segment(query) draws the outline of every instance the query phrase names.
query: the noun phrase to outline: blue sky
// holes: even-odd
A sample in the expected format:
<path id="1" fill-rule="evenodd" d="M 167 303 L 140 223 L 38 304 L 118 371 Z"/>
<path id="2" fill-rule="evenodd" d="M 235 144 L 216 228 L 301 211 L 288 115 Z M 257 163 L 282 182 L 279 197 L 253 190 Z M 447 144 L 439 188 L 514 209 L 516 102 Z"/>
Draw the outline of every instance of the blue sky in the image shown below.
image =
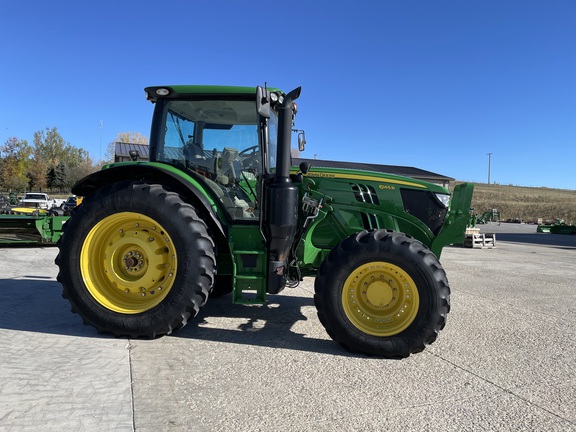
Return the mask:
<path id="1" fill-rule="evenodd" d="M 0 7 L 0 81 L 2 85 L 0 111 L 0 145 L 12 136 L 32 142 L 34 131 L 56 126 L 65 140 L 99 158 L 119 132 L 133 131 L 148 135 L 153 105 L 145 100 L 143 88 L 150 85 L 187 84 L 268 85 L 288 90 L 302 86 L 296 127 L 306 130 L 308 145 L 302 157 L 413 166 L 463 180 L 487 182 L 489 153 L 491 153 L 491 181 L 503 184 L 576 189 L 576 2 L 572 0 L 421 0 L 325 1 L 295 0 L 287 2 L 222 0 L 200 1 L 47 1 L 1 2 Z"/>

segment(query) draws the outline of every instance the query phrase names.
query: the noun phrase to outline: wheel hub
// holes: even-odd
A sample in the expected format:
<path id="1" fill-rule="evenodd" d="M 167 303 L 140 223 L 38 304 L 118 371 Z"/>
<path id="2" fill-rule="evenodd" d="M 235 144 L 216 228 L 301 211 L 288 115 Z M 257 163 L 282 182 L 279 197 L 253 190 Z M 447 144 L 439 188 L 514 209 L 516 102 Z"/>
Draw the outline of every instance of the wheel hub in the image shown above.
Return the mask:
<path id="1" fill-rule="evenodd" d="M 115 312 L 130 314 L 140 313 L 150 309 L 157 305 L 165 298 L 174 282 L 177 265 L 176 250 L 167 232 L 154 220 L 144 215 L 130 212 L 123 212 L 110 215 L 94 226 L 87 236 L 81 252 L 81 271 L 91 294 L 101 305 Z"/>
<path id="2" fill-rule="evenodd" d="M 134 271 L 138 271 L 142 269 L 144 262 L 143 256 L 140 252 L 136 251 L 130 251 L 124 255 L 123 260 L 125 265 L 125 269 L 130 272 Z"/>
<path id="3" fill-rule="evenodd" d="M 382 337 L 395 335 L 408 328 L 415 318 L 419 307 L 419 295 L 415 283 L 407 272 L 394 264 L 376 261 L 361 265 L 352 271 L 344 283 L 342 294 L 342 304 L 346 315 L 352 324 L 365 333 Z"/>
<path id="4" fill-rule="evenodd" d="M 370 284 L 365 292 L 367 300 L 372 306 L 379 308 L 387 307 L 394 298 L 394 289 L 387 283 L 383 281 L 378 280 Z"/>

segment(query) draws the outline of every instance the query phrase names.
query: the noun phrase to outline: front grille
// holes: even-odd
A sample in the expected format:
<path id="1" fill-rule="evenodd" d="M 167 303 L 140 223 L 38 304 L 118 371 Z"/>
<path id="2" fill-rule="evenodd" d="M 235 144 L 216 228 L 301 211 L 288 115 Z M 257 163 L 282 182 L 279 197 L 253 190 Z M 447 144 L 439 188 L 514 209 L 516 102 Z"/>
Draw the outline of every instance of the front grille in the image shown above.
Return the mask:
<path id="1" fill-rule="evenodd" d="M 376 215 L 375 214 L 371 214 L 361 213 L 362 224 L 363 224 L 364 229 L 369 230 L 379 229 L 380 227 L 379 221 Z"/>
<path id="2" fill-rule="evenodd" d="M 379 200 L 375 190 L 372 186 L 360 184 L 352 183 L 350 185 L 357 201 L 361 202 L 366 203 L 377 205 L 379 204 Z"/>
<path id="3" fill-rule="evenodd" d="M 447 210 L 439 201 L 433 193 L 429 191 L 406 189 L 401 189 L 401 195 L 404 207 L 404 211 L 416 217 L 425 223 L 435 235 L 439 232 L 444 222 Z"/>

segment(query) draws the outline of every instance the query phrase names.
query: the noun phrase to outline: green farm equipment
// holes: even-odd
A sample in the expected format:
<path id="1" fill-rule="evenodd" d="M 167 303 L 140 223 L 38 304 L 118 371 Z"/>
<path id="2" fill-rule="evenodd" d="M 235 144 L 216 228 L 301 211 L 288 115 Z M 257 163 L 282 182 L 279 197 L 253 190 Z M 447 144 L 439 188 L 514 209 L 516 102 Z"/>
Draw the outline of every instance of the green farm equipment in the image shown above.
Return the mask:
<path id="1" fill-rule="evenodd" d="M 540 224 L 537 228 L 537 232 L 542 233 L 562 234 L 567 235 L 576 235 L 576 225 L 572 224 L 566 224 L 562 219 L 558 219 L 555 224 Z"/>
<path id="2" fill-rule="evenodd" d="M 59 239 L 62 233 L 62 229 L 68 218 L 67 216 L 59 216 L 37 211 L 38 212 L 12 212 L 12 214 L 0 214 L 0 245 L 27 245 L 56 243 Z"/>
<path id="3" fill-rule="evenodd" d="M 501 218 L 501 211 L 500 213 L 497 209 L 493 209 L 483 213 L 482 215 L 476 215 L 476 223 L 479 224 L 486 224 L 494 222 L 499 222 L 500 224 Z"/>
<path id="4" fill-rule="evenodd" d="M 167 86 L 145 88 L 147 99 L 154 103 L 148 161 L 139 160 L 140 155 L 132 150 L 132 161 L 113 164 L 75 184 L 73 194 L 84 196 L 84 201 L 64 227 L 56 261 L 64 295 L 88 325 L 117 336 L 155 338 L 184 326 L 212 296 L 230 293 L 234 304 L 263 304 L 268 294 L 277 294 L 286 287 L 294 287 L 305 277 L 316 277 L 314 299 L 319 318 L 331 337 L 349 350 L 390 358 L 401 358 L 424 349 L 425 345 L 433 342 L 445 324 L 449 308 L 450 288 L 444 271 L 438 260 L 444 246 L 463 241 L 473 189 L 471 183 L 457 186 L 452 197 L 446 188 L 419 180 L 380 173 L 345 169 L 317 169 L 307 163 L 291 167 L 291 140 L 300 87 L 286 94 L 279 90 L 260 87 Z M 304 132 L 297 131 L 300 152 L 304 150 Z"/>

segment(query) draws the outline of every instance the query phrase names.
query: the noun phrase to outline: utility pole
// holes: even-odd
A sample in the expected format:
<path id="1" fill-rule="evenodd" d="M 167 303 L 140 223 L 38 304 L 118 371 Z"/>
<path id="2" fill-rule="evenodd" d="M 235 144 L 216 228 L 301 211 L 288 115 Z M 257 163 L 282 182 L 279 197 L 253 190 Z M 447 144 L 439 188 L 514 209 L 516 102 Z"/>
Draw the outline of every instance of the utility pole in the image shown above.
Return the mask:
<path id="1" fill-rule="evenodd" d="M 490 185 L 490 181 L 491 165 L 491 155 L 494 153 L 488 153 L 488 185 Z"/>
<path id="2" fill-rule="evenodd" d="M 103 120 L 100 120 L 100 134 L 99 151 L 99 158 L 101 163 L 102 158 L 102 154 L 101 150 L 102 144 L 102 136 Z"/>

